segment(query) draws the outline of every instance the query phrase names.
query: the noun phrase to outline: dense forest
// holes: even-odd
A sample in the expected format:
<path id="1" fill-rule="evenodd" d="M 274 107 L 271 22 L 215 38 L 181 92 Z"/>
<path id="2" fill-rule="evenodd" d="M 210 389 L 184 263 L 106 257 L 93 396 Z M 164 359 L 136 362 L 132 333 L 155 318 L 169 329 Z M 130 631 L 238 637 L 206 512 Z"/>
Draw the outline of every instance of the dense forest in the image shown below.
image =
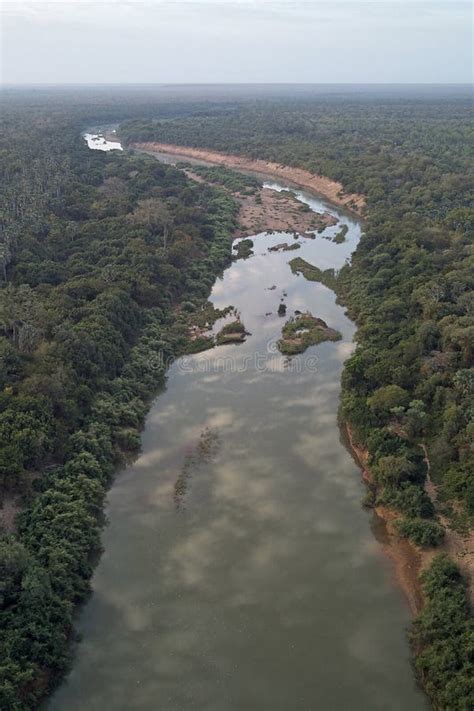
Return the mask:
<path id="1" fill-rule="evenodd" d="M 31 709 L 66 669 L 74 608 L 88 593 L 88 583 L 100 546 L 101 511 L 105 490 L 115 467 L 140 445 L 139 431 L 151 396 L 163 382 L 167 364 L 175 356 L 208 344 L 189 340 L 186 316 L 205 302 L 217 274 L 228 264 L 236 207 L 228 193 L 188 180 L 183 172 L 143 156 L 90 151 L 81 137 L 82 117 L 68 105 L 55 105 L 54 111 L 22 102 L 5 110 L 0 150 L 2 159 L 2 288 L 0 292 L 0 346 L 2 359 L 0 405 L 0 477 L 3 535 L 0 539 L 0 705 L 1 709 Z M 15 522 L 10 515 L 22 509 Z"/>
<path id="2" fill-rule="evenodd" d="M 162 384 L 169 359 L 201 345 L 188 339 L 187 316 L 204 304 L 216 275 L 228 264 L 237 207 L 225 188 L 229 175 L 220 187 L 190 181 L 183 172 L 140 154 L 89 151 L 79 133 L 95 123 L 121 121 L 120 138 L 127 143 L 152 140 L 241 153 L 307 169 L 340 181 L 346 190 L 367 195 L 365 232 L 351 263 L 337 275 L 337 292 L 358 324 L 357 349 L 345 366 L 341 415 L 350 424 L 356 444 L 367 450 L 375 482 L 369 503 L 383 502 L 399 512 L 399 531 L 421 547 L 442 544 L 446 524 L 461 533 L 471 529 L 474 516 L 473 435 L 473 219 L 469 146 L 473 140 L 469 99 L 426 96 L 422 99 L 328 96 L 242 98 L 216 96 L 212 101 L 135 92 L 98 95 L 84 91 L 56 93 L 6 95 L 0 142 L 3 203 L 1 207 L 0 374 L 0 471 L 4 534 L 0 540 L 0 706 L 17 711 L 32 708 L 66 670 L 74 608 L 84 597 L 100 545 L 103 495 L 116 467 L 139 446 L 139 433 L 150 397 Z M 451 559 L 440 555 L 423 577 L 425 605 L 411 632 L 420 677 L 437 708 L 464 711 L 473 707 L 472 622 L 463 579 Z M 437 507 L 425 491 L 427 474 L 437 487 Z"/>

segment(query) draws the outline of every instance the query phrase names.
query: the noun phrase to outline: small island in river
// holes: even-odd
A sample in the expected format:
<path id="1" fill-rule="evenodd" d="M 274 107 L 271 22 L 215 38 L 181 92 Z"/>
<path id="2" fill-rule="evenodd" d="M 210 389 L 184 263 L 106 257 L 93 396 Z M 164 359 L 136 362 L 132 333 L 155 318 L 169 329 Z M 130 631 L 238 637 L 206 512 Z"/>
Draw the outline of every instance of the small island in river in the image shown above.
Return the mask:
<path id="1" fill-rule="evenodd" d="M 285 355 L 292 355 L 304 352 L 310 345 L 316 345 L 325 341 L 339 341 L 342 337 L 340 332 L 328 326 L 326 322 L 322 319 L 314 316 L 308 312 L 291 318 L 284 325 L 282 331 L 282 337 L 278 342 L 278 347 L 281 353 Z"/>
<path id="2" fill-rule="evenodd" d="M 219 345 L 238 343 L 245 341 L 247 332 L 243 323 L 239 319 L 225 325 L 219 332 L 216 337 L 216 344 Z"/>
<path id="3" fill-rule="evenodd" d="M 289 263 L 291 270 L 294 274 L 302 274 L 306 280 L 311 281 L 319 282 L 331 289 L 335 291 L 336 283 L 336 277 L 334 269 L 330 269 L 322 270 L 318 267 L 309 263 L 301 257 L 294 257 Z"/>

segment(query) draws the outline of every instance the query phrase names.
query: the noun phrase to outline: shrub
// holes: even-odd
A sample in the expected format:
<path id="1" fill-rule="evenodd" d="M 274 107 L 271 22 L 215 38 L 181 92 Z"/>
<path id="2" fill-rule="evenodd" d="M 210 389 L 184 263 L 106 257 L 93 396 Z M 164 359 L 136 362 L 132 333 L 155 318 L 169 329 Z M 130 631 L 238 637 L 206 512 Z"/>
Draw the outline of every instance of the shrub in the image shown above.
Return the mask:
<path id="1" fill-rule="evenodd" d="M 392 408 L 408 405 L 409 399 L 409 395 L 406 390 L 395 384 L 390 384 L 377 389 L 372 396 L 368 398 L 368 404 L 370 408 L 375 415 L 383 420 L 389 418 Z"/>
<path id="2" fill-rule="evenodd" d="M 394 456 L 394 454 L 380 458 L 374 470 L 374 474 L 377 481 L 385 485 L 397 485 L 406 480 L 410 479 L 415 472 L 415 465 L 404 455 Z"/>
<path id="3" fill-rule="evenodd" d="M 444 538 L 445 533 L 444 528 L 435 522 L 420 518 L 406 519 L 397 520 L 395 524 L 399 534 L 403 537 L 409 538 L 415 544 L 425 548 L 439 545 Z"/>
<path id="4" fill-rule="evenodd" d="M 459 569 L 451 559 L 444 555 L 439 555 L 434 560 L 430 568 L 421 575 L 426 602 L 422 612 L 414 623 L 411 635 L 411 641 L 418 654 L 416 668 L 421 677 L 424 687 L 433 701 L 435 708 L 450 711 L 469 711 L 473 708 L 474 690 L 474 681 L 472 657 L 472 641 L 474 634 L 474 623 L 469 607 L 465 588 Z"/>
<path id="5" fill-rule="evenodd" d="M 234 333 L 245 333 L 245 328 L 244 324 L 240 321 L 234 321 L 227 324 L 220 330 L 220 334 L 224 335 Z"/>
<path id="6" fill-rule="evenodd" d="M 434 507 L 429 497 L 421 486 L 408 482 L 404 482 L 400 488 L 390 487 L 385 487 L 380 498 L 382 502 L 391 506 L 401 512 L 409 518 L 431 518 L 434 514 Z"/>
<path id="7" fill-rule="evenodd" d="M 131 452 L 135 452 L 140 449 L 141 441 L 141 437 L 139 432 L 135 430 L 123 428 L 124 429 L 119 429 L 114 432 L 114 438 L 115 442 L 122 450 Z"/>

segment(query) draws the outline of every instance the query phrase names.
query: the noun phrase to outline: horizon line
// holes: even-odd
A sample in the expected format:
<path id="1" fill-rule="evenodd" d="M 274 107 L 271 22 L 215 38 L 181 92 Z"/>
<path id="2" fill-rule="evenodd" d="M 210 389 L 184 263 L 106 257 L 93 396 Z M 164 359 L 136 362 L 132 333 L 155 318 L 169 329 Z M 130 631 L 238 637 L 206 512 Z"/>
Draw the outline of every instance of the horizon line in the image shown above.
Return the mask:
<path id="1" fill-rule="evenodd" d="M 0 82 L 0 88 L 11 87 L 76 86 L 187 86 L 462 86 L 474 88 L 474 82 L 401 82 L 384 81 L 376 82 L 371 81 L 349 82 L 322 82 L 260 81 L 201 81 L 197 82 L 171 81 L 144 82 L 138 81 L 117 82 L 113 81 L 109 82 L 15 82 Z"/>

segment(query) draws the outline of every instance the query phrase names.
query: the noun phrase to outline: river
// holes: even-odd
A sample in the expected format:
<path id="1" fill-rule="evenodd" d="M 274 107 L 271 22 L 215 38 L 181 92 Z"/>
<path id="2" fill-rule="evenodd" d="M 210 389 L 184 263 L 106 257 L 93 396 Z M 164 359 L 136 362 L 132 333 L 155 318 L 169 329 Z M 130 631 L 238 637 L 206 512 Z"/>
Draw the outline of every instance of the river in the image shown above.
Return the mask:
<path id="1" fill-rule="evenodd" d="M 210 299 L 216 307 L 235 305 L 251 335 L 242 345 L 222 346 L 175 362 L 169 369 L 165 390 L 156 397 L 147 418 L 139 458 L 120 472 L 108 494 L 106 512 L 109 523 L 103 534 L 104 551 L 92 581 L 93 595 L 79 613 L 77 628 L 82 637 L 70 675 L 48 703 L 49 711 L 357 711 L 423 711 L 429 705 L 415 683 L 406 635 L 411 613 L 375 534 L 376 520 L 360 504 L 364 491 L 360 472 L 341 439 L 337 418 L 342 365 L 353 349 L 354 326 L 330 289 L 291 273 L 288 261 L 296 255 L 321 268 L 340 268 L 358 244 L 361 223 L 314 196 L 298 191 L 299 197 L 317 211 L 329 210 L 349 226 L 346 242 L 338 245 L 325 238 L 338 231 L 336 225 L 314 239 L 300 238 L 301 248 L 293 252 L 268 252 L 268 247 L 294 238 L 281 233 L 254 236 L 254 257 L 234 262 L 215 283 Z M 289 312 L 309 310 L 342 333 L 342 341 L 317 345 L 288 361 L 275 347 L 284 320 L 275 313 L 282 298 Z M 268 183 L 275 190 L 286 186 Z"/>

